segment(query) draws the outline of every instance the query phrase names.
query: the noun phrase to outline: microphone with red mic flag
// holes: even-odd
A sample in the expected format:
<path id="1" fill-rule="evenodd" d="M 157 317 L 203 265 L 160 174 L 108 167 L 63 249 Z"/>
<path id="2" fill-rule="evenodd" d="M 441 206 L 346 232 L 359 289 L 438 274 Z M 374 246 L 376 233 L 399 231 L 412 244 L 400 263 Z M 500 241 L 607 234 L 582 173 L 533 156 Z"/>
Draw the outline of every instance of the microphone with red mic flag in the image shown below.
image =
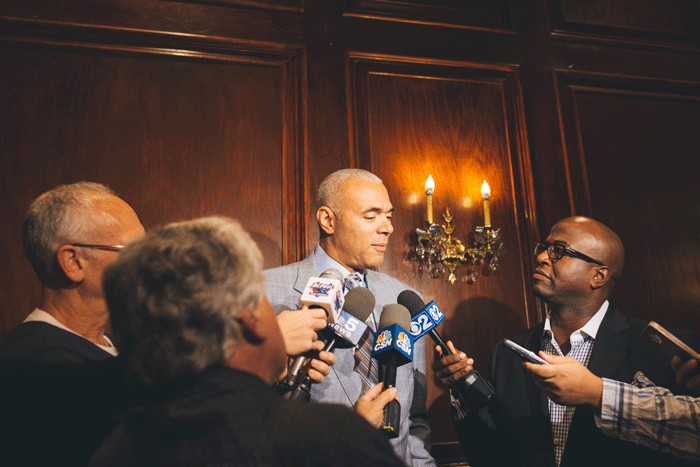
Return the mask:
<path id="1" fill-rule="evenodd" d="M 328 323 L 326 328 L 319 332 L 319 340 L 325 342 L 324 351 L 332 352 L 337 348 L 348 348 L 356 346 L 359 342 L 367 327 L 364 321 L 368 318 L 375 305 L 375 298 L 371 291 L 363 287 L 357 287 L 346 293 L 343 308 L 333 323 Z M 288 378 L 286 383 L 277 384 L 277 390 L 285 399 L 289 399 L 310 401 L 310 388 L 313 381 L 307 376 L 308 364 L 303 369 L 297 372 L 297 377 L 291 380 Z"/>
<path id="2" fill-rule="evenodd" d="M 320 277 L 310 277 L 300 299 L 300 305 L 312 308 L 320 308 L 325 309 L 328 323 L 334 323 L 340 312 L 344 304 L 344 300 L 342 278 L 342 274 L 335 269 L 328 269 L 322 273 Z M 287 380 L 289 386 L 296 386 L 304 376 L 311 361 L 304 355 L 299 355 L 291 364 L 288 371 Z"/>

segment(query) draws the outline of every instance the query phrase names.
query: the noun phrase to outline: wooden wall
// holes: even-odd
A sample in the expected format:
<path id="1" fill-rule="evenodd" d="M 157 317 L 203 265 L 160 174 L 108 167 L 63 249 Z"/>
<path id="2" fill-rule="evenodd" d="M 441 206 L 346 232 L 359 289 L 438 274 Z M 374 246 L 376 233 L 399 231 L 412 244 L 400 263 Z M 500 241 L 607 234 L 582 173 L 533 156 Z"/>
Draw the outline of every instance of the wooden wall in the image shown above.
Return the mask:
<path id="1" fill-rule="evenodd" d="M 613 299 L 628 314 L 700 332 L 700 211 L 695 205 L 698 195 L 700 124 L 700 6 L 695 0 L 487 0 L 117 0 L 31 1 L 7 0 L 0 5 L 0 212 L 5 226 L 0 232 L 0 339 L 37 306 L 39 286 L 21 250 L 21 219 L 31 199 L 58 184 L 86 180 L 107 183 L 132 205 L 147 228 L 166 222 L 214 214 L 238 217 L 259 243 L 268 268 L 303 258 L 318 241 L 313 208 L 316 187 L 327 174 L 343 166 L 371 169 L 385 181 L 396 209 L 395 232 L 382 270 L 419 289 L 427 300 L 435 299 L 448 317 L 440 332 L 476 359 L 476 368 L 484 375 L 493 344 L 542 320 L 545 310 L 531 295 L 532 243 L 545 237 L 554 222 L 573 213 L 600 219 L 620 234 L 627 247 L 627 268 Z M 430 278 L 408 259 L 411 232 L 424 221 L 424 183 L 429 173 L 436 179 L 435 218 L 448 206 L 455 216 L 456 236 L 470 241 L 474 226 L 484 223 L 479 189 L 484 179 L 492 186 L 492 223 L 501 230 L 507 252 L 496 272 L 471 284 Z M 449 421 L 447 392 L 429 373 L 429 403 L 435 455 L 442 464 L 463 462 Z"/>

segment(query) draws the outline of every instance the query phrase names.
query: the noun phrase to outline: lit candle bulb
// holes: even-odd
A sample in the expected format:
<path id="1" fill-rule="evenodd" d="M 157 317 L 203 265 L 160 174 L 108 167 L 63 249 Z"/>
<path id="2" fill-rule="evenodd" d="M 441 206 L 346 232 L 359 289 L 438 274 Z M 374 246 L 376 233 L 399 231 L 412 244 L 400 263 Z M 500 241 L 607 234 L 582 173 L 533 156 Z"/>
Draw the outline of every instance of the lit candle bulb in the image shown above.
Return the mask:
<path id="1" fill-rule="evenodd" d="M 490 212 L 490 207 L 489 203 L 490 197 L 490 188 L 487 182 L 484 181 L 481 188 L 481 192 L 484 203 L 484 227 L 491 227 Z"/>
<path id="2" fill-rule="evenodd" d="M 434 180 L 430 174 L 427 180 L 426 179 L 425 187 L 427 198 L 427 222 L 431 225 L 433 222 L 433 213 L 432 196 L 435 186 Z"/>

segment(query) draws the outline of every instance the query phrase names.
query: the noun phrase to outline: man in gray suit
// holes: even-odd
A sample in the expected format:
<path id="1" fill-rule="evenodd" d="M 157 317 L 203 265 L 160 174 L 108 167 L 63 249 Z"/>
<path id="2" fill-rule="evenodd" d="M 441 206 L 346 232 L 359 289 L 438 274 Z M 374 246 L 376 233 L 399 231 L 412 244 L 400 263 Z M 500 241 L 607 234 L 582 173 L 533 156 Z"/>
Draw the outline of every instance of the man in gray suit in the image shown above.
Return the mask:
<path id="1" fill-rule="evenodd" d="M 300 262 L 265 271 L 267 295 L 277 313 L 298 308 L 300 299 L 309 277 L 317 277 L 328 269 L 336 269 L 346 277 L 353 273 L 358 275 L 362 285 L 368 287 L 376 299 L 376 306 L 367 321 L 375 330 L 379 322 L 383 306 L 396 303 L 399 293 L 412 288 L 397 280 L 374 270 L 383 263 L 388 240 L 393 231 L 391 219 L 394 210 L 385 187 L 379 178 L 369 172 L 358 169 L 344 169 L 332 173 L 321 183 L 317 196 L 317 219 L 320 230 L 320 243 L 311 254 Z M 401 409 L 399 436 L 391 441 L 397 454 L 410 466 L 434 466 L 435 462 L 430 453 L 430 435 L 426 405 L 427 387 L 425 372 L 425 341 L 421 339 L 415 343 L 413 363 L 398 367 L 396 382 Z M 336 349 L 337 362 L 322 383 L 311 385 L 311 400 L 353 406 L 363 392 L 363 384 L 356 368 L 359 364 L 355 356 L 355 349 Z"/>

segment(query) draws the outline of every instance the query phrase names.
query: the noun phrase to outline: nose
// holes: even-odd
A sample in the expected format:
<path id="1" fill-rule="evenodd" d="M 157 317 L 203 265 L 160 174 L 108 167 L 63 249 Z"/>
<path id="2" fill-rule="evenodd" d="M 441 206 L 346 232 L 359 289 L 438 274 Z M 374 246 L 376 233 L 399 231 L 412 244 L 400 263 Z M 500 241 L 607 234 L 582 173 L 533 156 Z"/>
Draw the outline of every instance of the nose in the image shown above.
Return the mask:
<path id="1" fill-rule="evenodd" d="M 551 266 L 551 261 L 547 250 L 545 250 L 536 256 L 536 262 L 539 264 L 550 264 Z"/>
<path id="2" fill-rule="evenodd" d="M 390 218 L 388 217 L 384 217 L 384 221 L 381 223 L 379 231 L 380 234 L 390 235 L 393 233 L 394 229 Z"/>

